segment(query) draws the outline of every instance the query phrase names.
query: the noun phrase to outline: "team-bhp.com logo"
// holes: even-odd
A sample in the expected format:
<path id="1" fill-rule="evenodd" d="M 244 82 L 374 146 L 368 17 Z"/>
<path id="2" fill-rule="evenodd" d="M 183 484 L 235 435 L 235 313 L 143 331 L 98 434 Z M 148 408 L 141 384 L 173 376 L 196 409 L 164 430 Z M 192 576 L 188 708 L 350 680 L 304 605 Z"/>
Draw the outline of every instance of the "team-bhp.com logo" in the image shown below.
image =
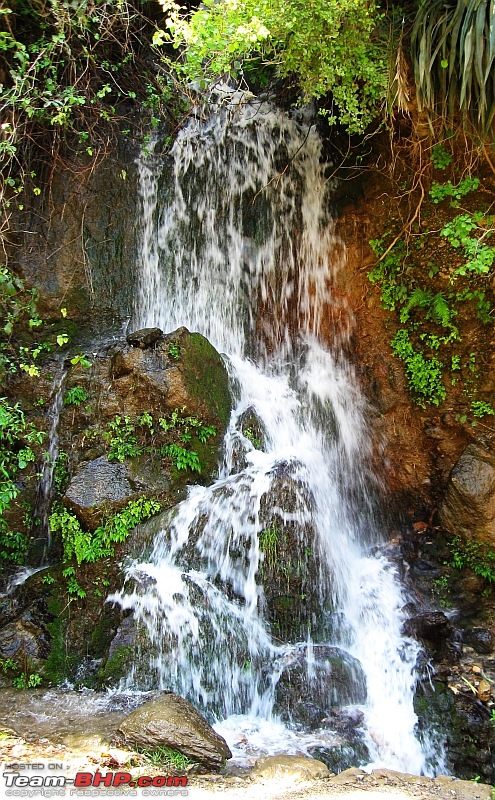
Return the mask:
<path id="1" fill-rule="evenodd" d="M 76 794 L 80 796 L 85 794 L 84 790 L 112 788 L 112 789 L 127 788 L 132 789 L 136 788 L 143 789 L 143 795 L 148 794 L 147 789 L 161 790 L 155 794 L 166 795 L 187 795 L 188 778 L 184 776 L 143 776 L 133 777 L 130 773 L 121 771 L 101 773 L 78 772 L 73 779 L 62 775 L 24 775 L 15 770 L 15 765 L 6 765 L 7 769 L 12 766 L 14 771 L 3 772 L 7 796 L 14 796 L 20 794 L 27 797 L 27 793 L 15 791 L 25 789 L 39 789 L 41 795 L 46 793 L 42 790 L 53 789 L 71 789 L 70 794 Z M 30 765 L 31 770 L 38 765 Z M 91 790 L 88 794 L 94 794 Z M 38 766 L 42 769 L 43 765 Z"/>

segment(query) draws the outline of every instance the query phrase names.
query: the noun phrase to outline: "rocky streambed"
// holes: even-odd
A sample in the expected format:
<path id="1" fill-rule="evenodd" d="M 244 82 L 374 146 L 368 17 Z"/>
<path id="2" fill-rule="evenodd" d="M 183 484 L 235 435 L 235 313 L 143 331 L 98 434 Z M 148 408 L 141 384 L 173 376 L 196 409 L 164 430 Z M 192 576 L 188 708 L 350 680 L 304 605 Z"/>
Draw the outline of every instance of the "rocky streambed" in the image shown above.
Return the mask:
<path id="1" fill-rule="evenodd" d="M 280 753 L 254 759 L 249 766 L 230 762 L 226 744 L 193 709 L 183 726 L 191 743 L 193 736 L 191 720 L 198 726 L 194 735 L 208 739 L 209 764 L 214 773 L 204 766 L 183 765 L 182 769 L 170 769 L 150 760 L 149 753 L 129 746 L 132 736 L 141 736 L 154 720 L 154 734 L 164 731 L 170 719 L 170 708 L 178 705 L 174 695 L 156 693 L 139 696 L 117 695 L 113 697 L 89 691 L 54 690 L 48 692 L 41 690 L 20 694 L 5 688 L 1 691 L 0 754 L 3 775 L 22 775 L 61 774 L 71 781 L 79 771 L 91 774 L 128 773 L 134 782 L 142 775 L 153 777 L 173 774 L 187 777 L 188 795 L 195 800 L 221 795 L 229 800 L 255 795 L 265 800 L 289 800 L 296 797 L 302 800 L 366 797 L 371 800 L 382 796 L 402 800 L 413 798 L 448 800 L 491 800 L 493 787 L 478 782 L 458 780 L 450 776 L 431 778 L 384 769 L 364 770 L 354 767 L 335 775 L 321 762 L 301 754 Z M 129 789 L 116 790 L 112 788 L 112 796 L 130 796 Z M 219 759 L 212 761 L 212 752 L 216 749 Z M 181 712 L 187 703 L 178 698 Z M 147 701 L 132 712 L 129 707 Z M 163 795 L 167 790 L 147 790 Z M 69 791 L 57 788 L 58 795 Z M 132 797 L 142 792 L 132 789 Z M 182 713 L 183 721 L 189 715 Z"/>

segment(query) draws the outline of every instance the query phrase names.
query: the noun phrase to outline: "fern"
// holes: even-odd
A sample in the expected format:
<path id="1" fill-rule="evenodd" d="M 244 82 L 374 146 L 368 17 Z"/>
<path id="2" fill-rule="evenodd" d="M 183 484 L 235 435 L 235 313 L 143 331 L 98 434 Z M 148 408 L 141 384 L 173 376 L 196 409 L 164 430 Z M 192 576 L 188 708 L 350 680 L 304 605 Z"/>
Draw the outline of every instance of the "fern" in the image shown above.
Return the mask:
<path id="1" fill-rule="evenodd" d="M 400 315 L 400 320 L 403 324 L 408 321 L 410 317 L 410 313 L 412 309 L 418 307 L 423 308 L 427 308 L 432 305 L 434 297 L 432 293 L 416 287 L 410 294 L 406 304 L 401 310 Z"/>
<path id="2" fill-rule="evenodd" d="M 413 290 L 409 296 L 406 304 L 400 312 L 400 320 L 403 324 L 408 321 L 410 317 L 410 312 L 415 308 L 423 308 L 428 310 L 426 315 L 427 319 L 431 319 L 443 327 L 448 329 L 452 332 L 449 338 L 457 338 L 458 334 L 458 329 L 452 322 L 453 317 L 457 316 L 457 311 L 449 307 L 446 299 L 442 291 L 435 294 L 429 291 L 426 291 L 418 287 Z"/>

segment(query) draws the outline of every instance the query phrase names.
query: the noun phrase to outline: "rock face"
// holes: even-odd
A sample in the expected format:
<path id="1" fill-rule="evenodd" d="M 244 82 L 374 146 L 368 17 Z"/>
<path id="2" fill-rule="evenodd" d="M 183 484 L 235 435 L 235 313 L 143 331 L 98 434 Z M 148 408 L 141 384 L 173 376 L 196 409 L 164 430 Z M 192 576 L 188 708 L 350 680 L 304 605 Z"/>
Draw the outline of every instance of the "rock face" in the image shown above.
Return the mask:
<path id="1" fill-rule="evenodd" d="M 140 443 L 140 454 L 118 458 L 125 463 L 119 463 L 104 453 L 109 450 L 108 439 L 112 435 L 126 444 L 125 436 L 135 436 L 142 415 L 152 416 L 156 435 L 159 419 L 178 411 L 196 417 L 217 432 L 206 441 L 193 440 L 190 448 L 197 452 L 201 468 L 201 476 L 184 470 L 175 476 L 177 483 L 206 480 L 216 471 L 219 449 L 230 413 L 231 403 L 226 369 L 221 357 L 204 337 L 181 328 L 164 336 L 159 328 L 141 330 L 129 335 L 126 342 L 119 342 L 95 355 L 91 371 L 72 370 L 67 382 L 67 391 L 76 386 L 87 394 L 88 401 L 85 406 L 64 406 L 61 413 L 61 446 L 80 462 L 72 463 L 73 476 L 64 496 L 64 504 L 76 514 L 83 525 L 93 530 L 110 514 L 114 514 L 132 499 L 144 494 L 168 505 L 171 481 L 158 450 Z M 109 428 L 118 419 L 122 427 L 109 434 Z"/>
<path id="2" fill-rule="evenodd" d="M 76 472 L 70 483 L 64 498 L 65 505 L 76 514 L 82 524 L 93 531 L 109 514 L 115 514 L 128 502 L 144 493 L 158 497 L 168 490 L 169 483 L 163 471 L 158 468 L 153 469 L 153 464 L 140 458 L 133 463 L 111 463 L 106 456 L 102 456 L 84 465 Z"/>
<path id="3" fill-rule="evenodd" d="M 473 539 L 490 546 L 495 546 L 495 453 L 480 445 L 472 443 L 467 446 L 456 463 L 450 475 L 443 503 L 440 509 L 440 518 L 444 527 L 454 534 Z"/>
<path id="4" fill-rule="evenodd" d="M 145 704 L 132 713 L 121 722 L 119 730 L 127 742 L 140 747 L 154 747 L 165 745 L 180 752 L 189 758 L 200 763 L 210 769 L 219 769 L 225 761 L 231 758 L 232 754 L 225 740 L 215 732 L 204 718 L 189 702 L 177 695 L 170 693 Z"/>
<path id="5" fill-rule="evenodd" d="M 43 615 L 35 604 L 23 612 L 16 621 L 0 629 L 0 659 L 13 659 L 20 667 L 28 657 L 32 666 L 38 666 L 48 655 L 50 651 L 50 637 L 48 633 Z M 5 682 L 11 685 L 11 679 L 3 681 L 4 675 L 0 675 L 0 686 Z"/>

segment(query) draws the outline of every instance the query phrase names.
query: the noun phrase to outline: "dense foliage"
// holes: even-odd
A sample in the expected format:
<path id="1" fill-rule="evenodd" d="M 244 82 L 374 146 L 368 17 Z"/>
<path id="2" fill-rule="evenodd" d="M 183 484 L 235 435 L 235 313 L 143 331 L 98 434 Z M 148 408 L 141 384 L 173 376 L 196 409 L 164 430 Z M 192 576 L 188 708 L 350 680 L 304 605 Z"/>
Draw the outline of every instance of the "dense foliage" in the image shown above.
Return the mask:
<path id="1" fill-rule="evenodd" d="M 439 116 L 445 122 L 450 123 L 456 112 L 460 112 L 464 120 L 484 137 L 491 131 L 495 115 L 495 2 L 486 0 L 422 0 L 413 27 L 411 39 L 415 78 L 420 101 L 430 112 Z"/>
<path id="2" fill-rule="evenodd" d="M 52 165 L 59 155 L 77 153 L 93 160 L 100 158 L 111 148 L 114 128 L 129 133 L 133 104 L 137 99 L 154 114 L 171 95 L 165 77 L 156 76 L 145 61 L 153 29 L 139 1 L 127 0 L 49 0 L 45 4 L 32 0 L 7 0 L 0 8 L 0 169 L 6 191 L 1 195 L 3 216 L 0 231 L 8 238 L 10 209 L 24 209 L 26 191 L 41 194 L 45 188 L 41 177 L 42 163 Z"/>
<path id="3" fill-rule="evenodd" d="M 185 58 L 179 69 L 188 80 L 200 78 L 214 80 L 227 74 L 236 78 L 254 66 L 274 65 L 279 76 L 291 76 L 296 79 L 305 101 L 331 94 L 332 104 L 328 114 L 330 121 L 340 120 L 351 132 L 363 132 L 373 119 L 385 101 L 388 77 L 386 45 L 376 37 L 377 27 L 382 19 L 374 0 L 313 0 L 307 5 L 295 0 L 207 0 L 190 15 L 185 15 L 179 6 L 168 0 L 161 0 L 162 6 L 168 11 L 167 32 L 162 31 L 155 36 L 156 43 L 172 39 L 174 46 L 184 48 Z"/>

